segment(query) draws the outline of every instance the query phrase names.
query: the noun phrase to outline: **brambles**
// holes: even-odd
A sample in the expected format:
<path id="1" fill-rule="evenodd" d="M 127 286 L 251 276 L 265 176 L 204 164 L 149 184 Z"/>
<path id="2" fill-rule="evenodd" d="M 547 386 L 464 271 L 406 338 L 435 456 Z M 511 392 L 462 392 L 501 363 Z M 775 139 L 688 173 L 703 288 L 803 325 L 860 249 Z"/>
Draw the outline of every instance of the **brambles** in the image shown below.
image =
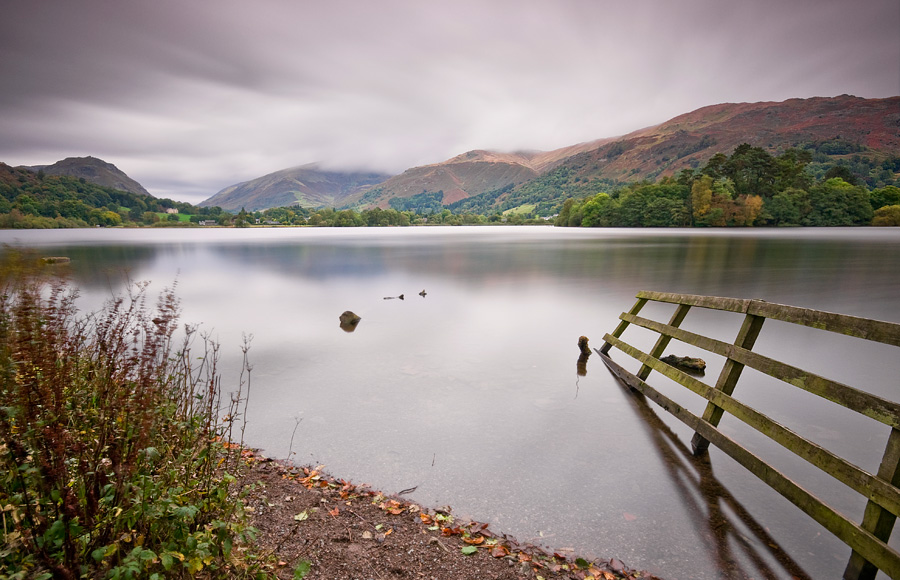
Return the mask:
<path id="1" fill-rule="evenodd" d="M 206 576 L 236 576 L 260 573 L 260 564 L 246 556 L 242 545 L 254 531 L 245 524 L 242 499 L 231 489 L 240 454 L 227 452 L 234 417 L 240 418 L 247 400 L 241 392 L 247 385 L 243 374 L 237 393 L 223 401 L 216 365 L 219 347 L 192 326 L 178 327 L 179 305 L 173 289 L 164 289 L 153 308 L 147 305 L 147 284 L 133 284 L 125 296 L 113 298 L 98 312 L 80 316 L 75 305 L 77 292 L 34 258 L 9 249 L 0 275 L 0 520 L 0 577 L 38 578 L 194 576 L 202 570 Z"/>

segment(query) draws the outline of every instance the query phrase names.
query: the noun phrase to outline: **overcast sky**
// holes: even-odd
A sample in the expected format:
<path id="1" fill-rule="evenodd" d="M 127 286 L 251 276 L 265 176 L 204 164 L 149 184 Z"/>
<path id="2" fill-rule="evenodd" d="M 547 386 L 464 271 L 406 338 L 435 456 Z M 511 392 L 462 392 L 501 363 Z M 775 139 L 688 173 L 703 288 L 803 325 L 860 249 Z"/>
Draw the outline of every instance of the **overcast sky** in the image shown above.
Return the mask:
<path id="1" fill-rule="evenodd" d="M 723 102 L 779 101 L 789 98 L 849 94 L 872 98 L 900 95 L 900 8 L 898 0 L 615 0 L 308 1 L 304 0 L 3 0 L 0 23 L 0 161 L 13 165 L 49 164 L 66 157 L 91 155 L 112 162 L 157 196 L 197 203 L 224 187 L 288 167 L 317 162 L 336 168 L 364 168 L 396 173 L 413 166 L 438 162 L 472 149 L 545 150 L 631 132 L 703 106 Z"/>

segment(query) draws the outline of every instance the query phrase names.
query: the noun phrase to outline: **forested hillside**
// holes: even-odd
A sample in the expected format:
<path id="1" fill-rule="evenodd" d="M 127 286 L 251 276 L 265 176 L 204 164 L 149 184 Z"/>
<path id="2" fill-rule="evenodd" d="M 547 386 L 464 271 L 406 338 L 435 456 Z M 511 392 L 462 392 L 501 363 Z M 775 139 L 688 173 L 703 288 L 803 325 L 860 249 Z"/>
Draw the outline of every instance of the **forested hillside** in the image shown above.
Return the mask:
<path id="1" fill-rule="evenodd" d="M 0 163 L 0 228 L 53 228 L 150 224 L 160 221 L 160 213 L 165 215 L 168 210 L 176 210 L 185 214 L 194 213 L 195 208 L 190 204 L 97 185 L 83 178 L 46 174 L 42 171 L 33 172 L 23 168 L 16 168 Z M 210 209 L 203 208 L 209 216 L 222 211 L 218 208 Z"/>
<path id="2" fill-rule="evenodd" d="M 879 187 L 868 189 L 865 181 L 847 164 L 834 165 L 820 174 L 811 165 L 815 154 L 809 149 L 789 149 L 777 157 L 758 147 L 742 144 L 728 156 L 717 152 L 700 170 L 684 169 L 676 177 L 665 177 L 654 183 L 644 182 L 580 197 L 568 197 L 554 222 L 561 226 L 678 227 L 707 226 L 818 226 L 900 225 L 900 188 L 893 185 L 893 176 L 900 168 L 900 158 L 885 159 L 880 167 Z"/>

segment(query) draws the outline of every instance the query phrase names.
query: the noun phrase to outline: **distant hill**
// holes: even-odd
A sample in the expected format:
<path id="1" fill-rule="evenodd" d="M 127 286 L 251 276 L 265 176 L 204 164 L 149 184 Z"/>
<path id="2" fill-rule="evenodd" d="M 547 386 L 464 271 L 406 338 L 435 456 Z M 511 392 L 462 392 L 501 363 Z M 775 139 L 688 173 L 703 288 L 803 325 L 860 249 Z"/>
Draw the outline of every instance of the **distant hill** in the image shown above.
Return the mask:
<path id="1" fill-rule="evenodd" d="M 91 183 L 140 195 L 152 196 L 143 186 L 120 170 L 114 165 L 94 157 L 70 157 L 50 165 L 26 166 L 25 168 L 34 172 L 42 171 L 47 175 L 52 175 L 82 178 Z"/>
<path id="2" fill-rule="evenodd" d="M 251 211 L 298 205 L 302 207 L 328 207 L 344 205 L 347 198 L 382 182 L 391 177 L 386 174 L 371 172 L 343 172 L 322 170 L 314 163 L 275 172 L 252 180 L 227 187 L 198 205 L 205 207 L 217 206 L 229 211 L 238 211 L 242 208 Z"/>
<path id="3" fill-rule="evenodd" d="M 347 198 L 346 206 L 389 208 L 392 204 L 390 200 L 400 198 L 412 198 L 416 196 L 441 193 L 443 206 L 494 190 L 529 182 L 574 154 L 596 148 L 610 139 L 604 139 L 547 152 L 523 152 L 505 153 L 483 150 L 473 150 L 440 163 L 412 168 L 367 191 Z"/>

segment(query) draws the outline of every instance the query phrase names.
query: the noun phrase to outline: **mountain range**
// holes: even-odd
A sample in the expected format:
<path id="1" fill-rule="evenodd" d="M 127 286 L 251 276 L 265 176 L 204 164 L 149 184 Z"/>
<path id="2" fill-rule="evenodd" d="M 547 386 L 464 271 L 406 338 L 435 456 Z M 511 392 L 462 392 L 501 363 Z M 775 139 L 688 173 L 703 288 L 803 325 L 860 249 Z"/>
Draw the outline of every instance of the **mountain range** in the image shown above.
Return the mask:
<path id="1" fill-rule="evenodd" d="M 794 146 L 811 150 L 820 164 L 857 163 L 859 178 L 871 178 L 861 174 L 889 159 L 900 158 L 900 96 L 881 99 L 868 99 L 843 95 L 771 102 L 717 104 L 692 111 L 655 126 L 641 129 L 623 136 L 595 140 L 550 151 L 501 152 L 475 149 L 439 163 L 410 168 L 397 176 L 374 172 L 328 170 L 314 164 L 289 168 L 225 188 L 198 205 L 220 207 L 229 211 L 253 211 L 295 205 L 306 207 L 414 209 L 448 207 L 455 212 L 490 213 L 519 209 L 549 216 L 566 197 L 579 197 L 609 190 L 620 184 L 677 175 L 681 170 L 699 168 L 716 153 L 728 154 L 744 142 L 776 155 Z M 80 178 L 101 185 L 149 196 L 149 192 L 114 166 L 94 157 L 69 158 L 50 165 L 26 167 L 32 171 Z M 891 171 L 891 182 L 900 177 Z M 860 157 L 869 165 L 859 165 Z"/>
<path id="2" fill-rule="evenodd" d="M 341 176 L 359 174 L 321 173 L 313 165 L 281 171 L 222 190 L 201 205 L 219 205 L 225 209 L 260 209 L 293 203 L 308 207 L 415 208 L 417 196 L 455 209 L 486 213 L 528 204 L 549 208 L 568 196 L 592 193 L 618 184 L 676 175 L 680 170 L 700 167 L 716 153 L 728 153 L 744 142 L 776 154 L 794 146 L 822 150 L 838 158 L 845 153 L 881 158 L 900 156 L 900 97 L 868 99 L 844 95 L 831 98 L 790 99 L 782 102 L 728 103 L 708 106 L 623 136 L 596 140 L 550 151 L 508 152 L 473 150 L 439 163 L 415 167 L 391 177 L 372 174 L 370 183 L 354 177 L 354 187 L 331 187 L 326 195 L 312 195 L 312 184 L 342 182 Z"/>

